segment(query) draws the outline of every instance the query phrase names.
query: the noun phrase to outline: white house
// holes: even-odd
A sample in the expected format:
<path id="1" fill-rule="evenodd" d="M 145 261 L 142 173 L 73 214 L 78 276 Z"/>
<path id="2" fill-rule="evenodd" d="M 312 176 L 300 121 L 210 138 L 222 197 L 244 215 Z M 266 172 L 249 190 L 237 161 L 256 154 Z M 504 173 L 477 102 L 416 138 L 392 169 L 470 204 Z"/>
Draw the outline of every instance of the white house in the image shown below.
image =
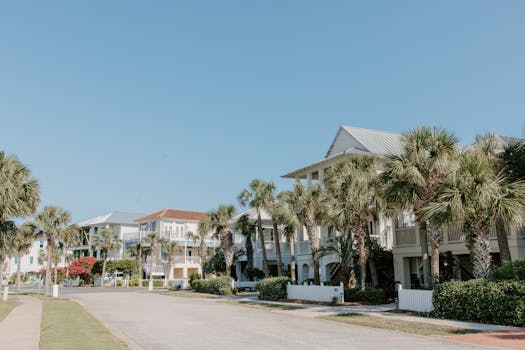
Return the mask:
<path id="1" fill-rule="evenodd" d="M 39 257 L 42 251 L 46 251 L 47 247 L 47 243 L 44 238 L 40 238 L 35 240 L 31 246 L 28 253 L 20 257 L 14 256 L 6 260 L 3 267 L 3 271 L 6 277 L 7 276 L 17 273 L 18 260 L 20 259 L 21 267 L 21 274 L 32 273 L 39 273 L 41 269 L 45 267 L 45 262 L 42 264 L 39 263 Z"/>
<path id="2" fill-rule="evenodd" d="M 180 247 L 181 253 L 175 259 L 174 265 L 171 271 L 166 271 L 168 265 L 163 256 L 163 263 L 154 265 L 152 275 L 157 278 L 163 277 L 167 274 L 168 279 L 187 279 L 192 273 L 196 272 L 202 275 L 201 262 L 201 258 L 198 250 L 200 242 L 194 241 L 188 238 L 188 232 L 198 233 L 198 224 L 206 219 L 206 212 L 171 209 L 165 209 L 136 219 L 135 221 L 139 226 L 139 233 L 135 240 L 141 240 L 149 234 L 154 233 L 169 241 L 176 241 Z M 219 240 L 212 238 L 210 233 L 209 239 L 205 241 L 209 249 L 219 247 Z M 149 275 L 149 264 L 145 264 L 144 268 Z"/>

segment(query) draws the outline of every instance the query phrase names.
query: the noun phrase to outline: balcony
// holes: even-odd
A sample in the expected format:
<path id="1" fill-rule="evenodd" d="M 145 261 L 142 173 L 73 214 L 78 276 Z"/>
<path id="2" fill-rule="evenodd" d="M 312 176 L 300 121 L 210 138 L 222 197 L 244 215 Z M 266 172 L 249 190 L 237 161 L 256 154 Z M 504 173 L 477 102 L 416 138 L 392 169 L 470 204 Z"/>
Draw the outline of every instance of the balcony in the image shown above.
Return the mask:
<path id="1" fill-rule="evenodd" d="M 396 246 L 412 246 L 416 245 L 416 227 L 408 227 L 406 228 L 396 229 L 395 234 L 395 238 Z"/>
<path id="2" fill-rule="evenodd" d="M 178 256 L 174 258 L 173 263 L 176 264 L 200 264 L 201 262 L 201 258 L 197 256 L 185 256 L 187 257 L 182 256 Z"/>
<path id="3" fill-rule="evenodd" d="M 298 253 L 301 254 L 311 254 L 310 246 L 309 241 L 299 241 Z"/>
<path id="4" fill-rule="evenodd" d="M 123 233 L 122 238 L 123 241 L 138 241 L 140 236 L 139 232 L 132 232 L 130 233 Z"/>
<path id="5" fill-rule="evenodd" d="M 458 222 L 452 223 L 445 227 L 445 233 L 448 240 L 448 242 L 461 242 L 465 241 L 465 234 L 463 229 L 464 223 L 465 222 L 462 221 Z"/>

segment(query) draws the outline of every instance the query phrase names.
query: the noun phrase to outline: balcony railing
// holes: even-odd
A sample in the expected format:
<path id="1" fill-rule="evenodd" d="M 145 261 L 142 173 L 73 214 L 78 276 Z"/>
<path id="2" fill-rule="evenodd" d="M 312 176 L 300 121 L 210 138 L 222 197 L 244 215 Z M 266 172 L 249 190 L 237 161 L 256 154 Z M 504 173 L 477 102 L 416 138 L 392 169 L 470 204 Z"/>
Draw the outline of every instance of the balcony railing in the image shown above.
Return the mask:
<path id="1" fill-rule="evenodd" d="M 123 241 L 130 241 L 139 240 L 140 234 L 139 236 L 139 232 L 133 232 L 129 233 L 123 233 Z"/>
<path id="2" fill-rule="evenodd" d="M 178 256 L 174 258 L 173 263 L 178 264 L 185 264 L 183 263 L 192 264 L 200 264 L 201 262 L 201 258 L 196 256 L 185 256 L 187 257 L 182 256 Z"/>
<path id="3" fill-rule="evenodd" d="M 448 242 L 460 242 L 465 241 L 464 225 L 463 221 L 453 223 L 449 224 L 445 227 L 445 231 L 447 236 Z"/>
<path id="4" fill-rule="evenodd" d="M 311 252 L 310 248 L 309 241 L 300 241 L 299 244 L 299 253 L 302 254 L 310 254 Z"/>
<path id="5" fill-rule="evenodd" d="M 416 228 L 414 227 L 410 227 L 406 228 L 396 229 L 395 234 L 395 238 L 396 246 L 408 246 L 415 245 L 416 243 Z"/>

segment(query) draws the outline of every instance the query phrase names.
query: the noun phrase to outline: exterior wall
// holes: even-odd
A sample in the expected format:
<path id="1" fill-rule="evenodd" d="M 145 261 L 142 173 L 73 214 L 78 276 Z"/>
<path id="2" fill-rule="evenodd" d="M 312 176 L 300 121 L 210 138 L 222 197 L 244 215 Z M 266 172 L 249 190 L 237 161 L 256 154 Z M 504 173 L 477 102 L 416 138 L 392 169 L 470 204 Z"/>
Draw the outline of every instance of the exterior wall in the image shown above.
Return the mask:
<path id="1" fill-rule="evenodd" d="M 352 136 L 345 130 L 341 128 L 334 141 L 332 147 L 327 155 L 327 157 L 343 152 L 351 148 L 363 149 L 363 145 L 360 143 Z"/>
<path id="2" fill-rule="evenodd" d="M 32 245 L 28 253 L 21 257 L 21 272 L 24 273 L 32 272 L 37 273 L 45 266 L 38 263 L 40 253 L 41 249 L 45 250 L 47 246 L 47 242 L 44 240 L 42 240 L 42 248 L 40 248 L 41 243 L 40 239 L 32 243 Z M 7 262 L 4 267 L 4 272 L 7 275 L 15 274 L 17 271 L 17 263 L 18 257 L 11 257 Z"/>

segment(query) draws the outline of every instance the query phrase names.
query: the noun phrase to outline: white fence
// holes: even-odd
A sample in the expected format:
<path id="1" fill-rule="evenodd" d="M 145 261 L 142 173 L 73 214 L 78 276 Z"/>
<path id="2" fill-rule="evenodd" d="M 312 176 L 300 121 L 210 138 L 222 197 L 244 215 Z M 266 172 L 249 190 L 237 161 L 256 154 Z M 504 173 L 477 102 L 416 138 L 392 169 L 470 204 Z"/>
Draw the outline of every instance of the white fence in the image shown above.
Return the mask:
<path id="1" fill-rule="evenodd" d="M 406 289 L 398 288 L 399 309 L 403 310 L 407 310 L 419 312 L 428 312 L 433 311 L 434 307 L 432 301 L 433 290 L 420 290 Z"/>
<path id="2" fill-rule="evenodd" d="M 295 285 L 287 284 L 287 298 L 290 299 L 310 301 L 325 302 L 332 302 L 336 298 L 339 302 L 344 302 L 344 288 L 342 283 L 338 286 L 299 285 Z"/>

